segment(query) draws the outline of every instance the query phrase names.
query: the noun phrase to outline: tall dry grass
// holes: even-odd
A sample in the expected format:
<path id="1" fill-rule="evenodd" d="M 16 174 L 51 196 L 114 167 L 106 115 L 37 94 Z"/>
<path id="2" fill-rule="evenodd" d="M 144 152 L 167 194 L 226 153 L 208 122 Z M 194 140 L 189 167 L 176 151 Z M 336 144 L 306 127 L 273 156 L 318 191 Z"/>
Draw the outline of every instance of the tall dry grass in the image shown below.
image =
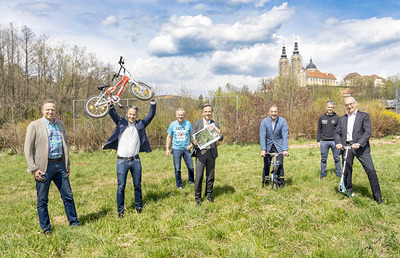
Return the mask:
<path id="1" fill-rule="evenodd" d="M 274 102 L 256 94 L 248 94 L 239 96 L 239 103 L 238 114 L 236 119 L 236 98 L 226 98 L 218 100 L 218 104 L 214 110 L 214 120 L 218 121 L 224 136 L 224 143 L 250 144 L 259 142 L 259 127 L 262 119 L 268 116 L 268 107 L 272 104 L 278 104 L 279 114 L 287 120 L 291 140 L 300 137 L 308 139 L 315 139 L 318 119 L 325 111 L 325 106 L 328 98 L 321 98 L 313 102 L 305 101 L 291 112 L 284 103 Z M 64 116 L 62 119 L 66 127 L 70 147 L 75 150 L 82 151 L 91 151 L 101 149 L 116 126 L 108 116 L 100 119 L 96 119 L 80 116 L 76 121 L 76 129 L 73 128 L 72 118 Z M 164 148 L 168 125 L 176 119 L 175 112 L 177 108 L 182 107 L 186 110 L 186 120 L 193 122 L 201 118 L 201 104 L 196 100 L 185 98 L 178 101 L 174 101 L 166 99 L 158 100 L 156 115 L 151 123 L 146 129 L 147 134 L 152 148 Z M 378 101 L 371 101 L 359 103 L 358 110 L 369 112 L 373 129 L 371 137 L 383 137 L 400 133 L 400 116 L 391 111 L 386 110 Z M 21 121 L 13 123 L 4 123 L 0 129 L 0 151 L 9 151 L 13 153 L 22 153 L 26 131 L 29 121 Z M 149 102 L 141 102 L 139 112 L 139 118 L 142 119 L 148 114 Z M 346 114 L 342 100 L 338 100 L 336 106 L 336 111 L 339 116 Z M 117 110 L 122 117 L 124 109 Z"/>

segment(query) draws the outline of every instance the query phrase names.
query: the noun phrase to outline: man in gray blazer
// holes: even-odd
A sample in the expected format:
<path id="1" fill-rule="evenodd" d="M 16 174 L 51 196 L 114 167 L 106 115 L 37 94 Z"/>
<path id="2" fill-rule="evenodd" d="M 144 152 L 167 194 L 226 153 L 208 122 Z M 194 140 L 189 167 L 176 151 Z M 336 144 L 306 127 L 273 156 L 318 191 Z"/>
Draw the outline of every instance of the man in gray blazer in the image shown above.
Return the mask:
<path id="1" fill-rule="evenodd" d="M 195 168 L 195 198 L 197 205 L 201 205 L 201 197 L 203 176 L 205 167 L 206 171 L 206 184 L 205 195 L 208 201 L 214 202 L 212 195 L 215 173 L 215 160 L 218 156 L 217 147 L 216 141 L 204 149 L 200 150 L 198 146 L 197 140 L 193 139 L 194 149 L 194 153 L 192 154 L 196 157 Z M 211 124 L 215 124 L 215 129 L 220 135 L 220 141 L 224 140 L 223 139 L 218 123 L 212 120 L 211 119 L 213 109 L 211 105 L 205 104 L 203 107 L 203 119 L 193 122 L 193 128 L 192 133 L 193 135 L 207 126 Z"/>
<path id="2" fill-rule="evenodd" d="M 345 100 L 345 106 L 348 113 L 339 118 L 335 133 L 335 141 L 337 149 L 343 149 L 343 145 L 351 145 L 352 149 L 348 153 L 346 161 L 346 168 L 344 172 L 344 180 L 345 186 L 348 192 L 352 193 L 353 189 L 352 180 L 352 170 L 354 155 L 359 160 L 368 176 L 375 201 L 379 204 L 383 202 L 378 178 L 375 170 L 370 152 L 370 146 L 369 141 L 372 131 L 372 127 L 368 113 L 362 112 L 357 110 L 357 101 L 352 97 L 347 97 Z"/>
<path id="3" fill-rule="evenodd" d="M 73 226 L 79 226 L 80 224 L 76 211 L 72 191 L 69 180 L 70 168 L 70 164 L 69 155 L 66 132 L 63 123 L 55 118 L 56 104 L 52 99 L 44 101 L 42 109 L 43 117 L 30 123 L 28 126 L 25 141 L 24 150 L 27 163 L 27 172 L 33 174 L 36 182 L 37 196 L 37 207 L 39 222 L 44 234 L 51 234 L 51 228 L 47 205 L 48 203 L 49 184 L 53 181 L 60 192 L 63 201 L 66 214 L 70 225 Z"/>

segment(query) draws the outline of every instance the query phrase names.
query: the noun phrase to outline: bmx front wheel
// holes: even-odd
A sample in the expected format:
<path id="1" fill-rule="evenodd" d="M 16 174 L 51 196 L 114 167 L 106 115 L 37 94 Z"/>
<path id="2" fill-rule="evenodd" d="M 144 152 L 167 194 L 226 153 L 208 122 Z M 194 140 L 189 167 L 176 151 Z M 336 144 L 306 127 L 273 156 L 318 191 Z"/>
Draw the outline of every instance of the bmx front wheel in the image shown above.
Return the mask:
<path id="1" fill-rule="evenodd" d="M 131 84 L 131 91 L 134 96 L 140 100 L 146 101 L 151 99 L 153 96 L 153 92 L 151 87 L 146 84 L 141 82 L 137 82 L 133 81 Z"/>
<path id="2" fill-rule="evenodd" d="M 101 96 L 95 95 L 97 96 L 92 96 L 87 99 L 84 104 L 84 107 L 85 111 L 90 117 L 95 118 L 100 118 L 105 116 L 109 111 L 110 106 L 109 108 L 108 100 Z"/>

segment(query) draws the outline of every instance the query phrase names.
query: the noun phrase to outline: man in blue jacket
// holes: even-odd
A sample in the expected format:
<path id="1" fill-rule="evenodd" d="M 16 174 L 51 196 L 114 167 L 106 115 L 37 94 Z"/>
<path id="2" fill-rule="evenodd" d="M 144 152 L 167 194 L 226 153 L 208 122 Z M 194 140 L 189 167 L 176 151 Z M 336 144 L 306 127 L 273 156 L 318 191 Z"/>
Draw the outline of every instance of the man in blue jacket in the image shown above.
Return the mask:
<path id="1" fill-rule="evenodd" d="M 269 110 L 269 116 L 263 119 L 260 126 L 260 142 L 261 152 L 260 156 L 264 158 L 264 165 L 262 177 L 262 188 L 266 184 L 269 179 L 270 168 L 271 164 L 271 156 L 266 153 L 282 153 L 284 154 L 277 157 L 278 165 L 278 171 L 279 185 L 284 187 L 284 177 L 283 160 L 283 156 L 289 156 L 288 149 L 289 138 L 288 127 L 286 120 L 282 117 L 278 116 L 278 108 L 276 105 L 272 105 Z"/>
<path id="2" fill-rule="evenodd" d="M 117 197 L 117 205 L 119 218 L 123 218 L 124 214 L 124 203 L 126 182 L 128 171 L 130 170 L 133 180 L 135 195 L 135 207 L 137 212 L 141 214 L 143 205 L 142 200 L 141 180 L 142 174 L 142 168 L 139 156 L 139 152 L 151 152 L 150 144 L 147 138 L 145 128 L 149 125 L 156 113 L 156 104 L 154 99 L 152 98 L 149 112 L 143 120 L 136 120 L 138 115 L 138 107 L 132 106 L 127 106 L 125 117 L 120 117 L 112 106 L 109 112 L 109 114 L 115 123 L 116 127 L 105 145 L 102 149 L 113 149 L 117 150 L 117 162 L 116 169 L 118 182 Z"/>

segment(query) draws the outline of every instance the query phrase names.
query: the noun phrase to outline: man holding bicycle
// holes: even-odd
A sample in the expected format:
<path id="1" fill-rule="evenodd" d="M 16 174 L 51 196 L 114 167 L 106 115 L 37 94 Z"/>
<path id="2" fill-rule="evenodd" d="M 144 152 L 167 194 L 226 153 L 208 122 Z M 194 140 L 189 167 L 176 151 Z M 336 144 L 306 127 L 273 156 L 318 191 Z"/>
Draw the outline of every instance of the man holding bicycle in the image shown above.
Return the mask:
<path id="1" fill-rule="evenodd" d="M 288 127 L 286 120 L 282 117 L 278 116 L 278 109 L 277 105 L 272 105 L 269 109 L 269 116 L 263 119 L 260 126 L 260 142 L 261 152 L 260 156 L 264 158 L 264 165 L 262 177 L 262 187 L 268 183 L 271 163 L 271 155 L 267 155 L 267 153 L 281 153 L 284 155 L 278 155 L 277 160 L 279 165 L 278 168 L 278 178 L 280 186 L 284 186 L 284 177 L 283 160 L 283 156 L 289 156 L 288 149 L 289 138 Z"/>
<path id="2" fill-rule="evenodd" d="M 128 171 L 130 171 L 132 176 L 135 194 L 135 207 L 137 212 L 141 213 L 143 208 L 141 183 L 142 173 L 142 169 L 139 152 L 151 152 L 149 141 L 148 141 L 145 129 L 150 123 L 154 117 L 156 112 L 156 104 L 153 96 L 150 105 L 150 110 L 146 117 L 142 120 L 137 120 L 138 112 L 138 107 L 132 106 L 127 106 L 125 117 L 120 117 L 115 110 L 114 105 L 110 109 L 109 114 L 116 125 L 115 129 L 108 140 L 103 149 L 113 149 L 117 150 L 117 162 L 116 169 L 118 182 L 117 197 L 117 205 L 119 218 L 123 218 L 124 214 L 124 210 L 125 188 Z"/>

